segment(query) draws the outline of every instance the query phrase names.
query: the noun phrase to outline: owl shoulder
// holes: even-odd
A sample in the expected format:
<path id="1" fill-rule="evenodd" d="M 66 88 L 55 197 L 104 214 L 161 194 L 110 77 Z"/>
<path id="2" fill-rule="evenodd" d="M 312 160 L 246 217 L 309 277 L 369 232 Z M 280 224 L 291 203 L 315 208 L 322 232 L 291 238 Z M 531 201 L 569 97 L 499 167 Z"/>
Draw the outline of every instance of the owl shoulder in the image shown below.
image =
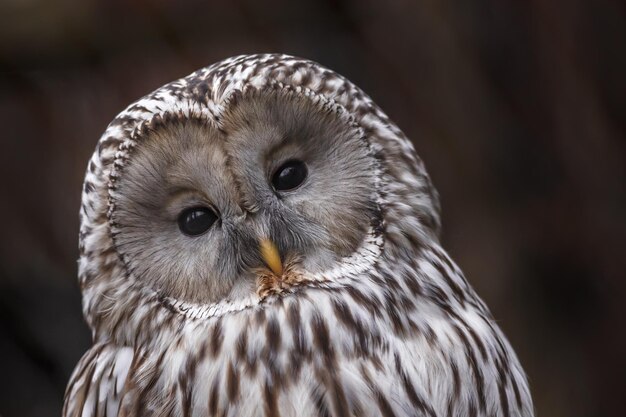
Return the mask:
<path id="1" fill-rule="evenodd" d="M 134 363 L 134 352 L 132 348 L 119 346 L 109 343 L 98 343 L 91 347 L 83 356 L 74 370 L 66 389 L 62 417 L 89 417 L 112 416 L 118 415 L 121 402 L 129 395 L 131 390 L 127 383 L 129 372 Z"/>

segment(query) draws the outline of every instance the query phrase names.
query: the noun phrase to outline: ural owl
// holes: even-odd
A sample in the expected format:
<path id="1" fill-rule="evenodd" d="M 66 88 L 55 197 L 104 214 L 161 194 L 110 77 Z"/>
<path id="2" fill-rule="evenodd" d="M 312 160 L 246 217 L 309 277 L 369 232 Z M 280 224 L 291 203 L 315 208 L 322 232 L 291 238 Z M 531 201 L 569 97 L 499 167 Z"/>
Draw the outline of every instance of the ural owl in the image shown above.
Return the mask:
<path id="1" fill-rule="evenodd" d="M 93 345 L 79 362 L 66 389 L 64 417 L 97 416 L 533 416 L 532 402 L 524 374 L 515 354 L 485 306 L 438 242 L 439 218 L 437 194 L 411 143 L 366 94 L 346 79 L 313 62 L 283 55 L 255 55 L 230 58 L 162 87 L 129 106 L 108 126 L 89 162 L 82 195 L 79 276 L 85 317 L 93 335 Z"/>

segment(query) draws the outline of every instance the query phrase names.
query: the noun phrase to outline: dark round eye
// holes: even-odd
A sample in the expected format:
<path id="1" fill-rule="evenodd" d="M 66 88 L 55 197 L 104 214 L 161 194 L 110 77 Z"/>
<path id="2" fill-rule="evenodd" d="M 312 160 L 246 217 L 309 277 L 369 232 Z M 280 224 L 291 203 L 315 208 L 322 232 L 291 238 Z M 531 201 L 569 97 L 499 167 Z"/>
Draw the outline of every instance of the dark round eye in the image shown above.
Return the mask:
<path id="1" fill-rule="evenodd" d="M 197 236 L 207 231 L 213 224 L 217 220 L 217 216 L 214 211 L 206 207 L 194 207 L 185 210 L 180 213 L 178 220 L 179 229 L 185 234 L 191 236 Z"/>
<path id="2" fill-rule="evenodd" d="M 276 170 L 272 178 L 272 185 L 276 191 L 286 191 L 294 189 L 303 183 L 307 175 L 307 168 L 303 161 L 296 160 L 291 160 L 286 162 Z"/>

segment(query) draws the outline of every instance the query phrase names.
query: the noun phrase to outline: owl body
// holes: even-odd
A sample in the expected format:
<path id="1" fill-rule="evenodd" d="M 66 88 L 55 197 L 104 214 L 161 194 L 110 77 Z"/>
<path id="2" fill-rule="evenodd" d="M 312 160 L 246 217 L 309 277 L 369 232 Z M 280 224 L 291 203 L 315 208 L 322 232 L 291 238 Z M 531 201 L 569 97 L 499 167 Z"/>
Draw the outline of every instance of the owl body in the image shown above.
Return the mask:
<path id="1" fill-rule="evenodd" d="M 85 317 L 93 332 L 94 344 L 78 364 L 68 386 L 63 416 L 482 416 L 532 416 L 533 410 L 526 379 L 513 351 L 487 309 L 438 242 L 439 215 L 436 193 L 410 142 L 365 94 L 344 78 L 312 62 L 282 55 L 256 55 L 231 58 L 165 86 L 129 107 L 113 121 L 101 139 L 87 170 L 81 210 L 80 279 Z M 258 241 L 274 241 L 278 268 L 258 246 Z"/>

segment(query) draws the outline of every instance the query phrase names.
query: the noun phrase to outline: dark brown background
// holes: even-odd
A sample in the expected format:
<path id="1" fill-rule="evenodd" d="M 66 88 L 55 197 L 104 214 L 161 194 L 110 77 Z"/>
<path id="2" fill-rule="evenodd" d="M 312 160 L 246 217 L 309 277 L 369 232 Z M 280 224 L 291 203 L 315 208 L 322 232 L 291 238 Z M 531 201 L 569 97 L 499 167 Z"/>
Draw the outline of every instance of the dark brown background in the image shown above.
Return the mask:
<path id="1" fill-rule="evenodd" d="M 98 137 L 115 114 L 133 100 L 171 80 L 226 57 L 241 53 L 284 52 L 319 61 L 360 85 L 413 140 L 442 196 L 444 243 L 488 304 L 516 349 L 529 376 L 538 414 L 549 417 L 622 415 L 626 401 L 626 200 L 625 137 L 626 107 L 626 9 L 622 1 L 536 0 L 463 0 L 379 1 L 372 0 L 272 1 L 243 0 L 220 2 L 4 0 L 0 7 L 0 106 L 2 147 L 0 165 L 1 236 L 0 267 L 0 415 L 5 416 L 58 416 L 64 388 L 71 370 L 90 342 L 81 314 L 76 272 L 79 197 L 84 169 Z"/>

